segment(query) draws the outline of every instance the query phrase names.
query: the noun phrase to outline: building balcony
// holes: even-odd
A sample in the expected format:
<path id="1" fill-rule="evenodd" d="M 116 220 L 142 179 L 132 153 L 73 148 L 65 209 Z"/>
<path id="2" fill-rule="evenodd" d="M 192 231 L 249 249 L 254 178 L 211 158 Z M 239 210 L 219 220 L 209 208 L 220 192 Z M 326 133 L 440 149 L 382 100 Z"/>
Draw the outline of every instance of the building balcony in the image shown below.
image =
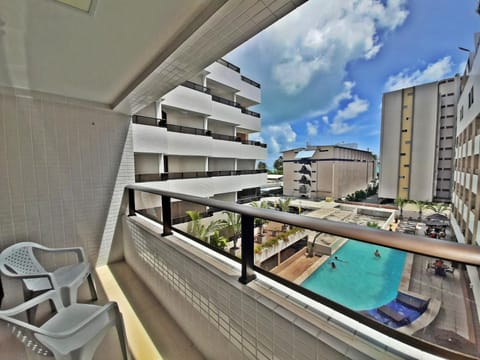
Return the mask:
<path id="1" fill-rule="evenodd" d="M 238 358 L 317 358 L 431 359 L 442 358 L 473 359 L 479 356 L 475 329 L 478 325 L 478 267 L 480 263 L 480 251 L 477 247 L 332 221 L 323 221 L 313 218 L 155 189 L 140 185 L 129 185 L 126 190 L 130 201 L 127 208 L 123 207 L 118 220 L 122 229 L 121 236 L 115 239 L 115 246 L 122 255 L 119 261 L 95 268 L 95 277 L 100 303 L 116 300 L 124 317 L 129 351 L 132 358 L 213 359 Z M 382 284 L 398 283 L 391 302 L 365 311 L 354 308 L 363 298 L 347 304 L 335 298 L 335 294 L 321 295 L 287 272 L 267 268 L 253 260 L 262 254 L 256 250 L 262 246 L 276 259 L 284 256 L 283 252 L 276 253 L 275 246 L 290 253 L 297 249 L 300 256 L 290 258 L 289 262 L 306 263 L 304 269 L 321 260 L 325 264 L 318 267 L 322 279 L 335 283 L 344 295 L 357 291 L 349 284 L 351 279 L 335 280 L 336 275 L 349 268 L 359 276 L 353 281 L 366 284 L 362 297 L 379 298 L 376 283 L 367 283 L 368 274 L 384 262 L 388 271 L 373 274 L 373 278 L 380 277 Z M 188 229 L 188 222 L 173 221 L 170 217 L 174 199 L 220 211 L 205 213 L 200 220 L 204 225 L 225 215 L 223 211 L 240 213 L 242 224 L 238 251 L 233 251 L 231 241 L 222 249 L 213 241 L 201 240 Z M 266 246 L 254 242 L 254 218 L 270 221 L 267 229 L 283 234 L 281 223 L 291 225 L 290 233 L 279 245 Z M 329 244 L 341 250 L 310 259 L 304 256 L 305 250 L 299 246 L 305 229 L 326 235 L 317 239 L 319 247 L 314 251 L 321 251 Z M 145 217 L 136 209 L 135 192 L 161 197 L 160 221 Z M 2 352 L 12 358 L 25 359 L 29 358 L 19 340 L 7 331 L 1 332 Z M 97 352 L 97 358 L 120 358 L 118 341 L 113 333 L 107 336 Z M 21 301 L 21 288 L 12 286 L 14 280 L 6 279 L 7 295 L 2 308 L 8 308 L 16 301 Z M 87 286 L 80 288 L 79 301 L 89 301 Z M 403 259 L 401 272 L 392 271 L 399 257 Z M 370 249 L 362 253 L 364 245 L 380 251 L 380 257 L 376 257 Z M 355 247 L 352 257 L 343 249 L 350 244 Z M 48 309 L 39 309 L 39 317 L 49 317 Z M 336 256 L 334 269 L 330 256 Z"/>
<path id="2" fill-rule="evenodd" d="M 236 96 L 237 94 L 247 106 L 257 105 L 261 102 L 261 85 L 245 76 L 240 74 L 240 68 L 222 59 L 220 59 L 205 69 L 209 72 L 207 78 L 208 78 L 237 90 Z"/>
<path id="3" fill-rule="evenodd" d="M 267 175 L 265 171 L 261 170 L 227 170 L 225 171 L 210 171 L 182 172 L 155 174 L 136 174 L 135 179 L 137 183 L 148 183 L 148 186 L 158 189 L 178 192 L 188 194 L 194 194 L 205 197 L 211 197 L 217 194 L 235 192 L 250 188 L 254 188 L 267 183 Z"/>
<path id="4" fill-rule="evenodd" d="M 172 316 L 207 358 L 223 358 L 225 350 L 257 358 L 283 357 L 295 358 L 303 354 L 303 358 L 314 359 L 322 356 L 329 358 L 446 358 L 473 359 L 479 355 L 472 327 L 465 320 L 478 324 L 476 291 L 464 293 L 462 289 L 468 287 L 480 264 L 480 249 L 476 247 L 331 221 L 319 221 L 313 218 L 229 203 L 135 185 L 129 186 L 130 192 L 148 192 L 162 197 L 161 223 L 144 219 L 135 210 L 135 204 L 130 203 L 129 216 L 122 219 L 125 227 L 125 263 L 136 271 L 139 277 L 165 306 Z M 375 257 L 372 250 L 362 255 L 359 245 L 351 259 L 346 252 L 337 251 L 333 270 L 327 254 L 322 278 L 328 281 L 345 268 L 352 267 L 365 283 L 367 275 L 356 266 L 359 260 L 377 264 L 397 255 L 405 259 L 400 273 L 393 274 L 388 264 L 389 272 L 382 275 L 388 283 L 395 282 L 398 288 L 385 305 L 377 305 L 366 311 L 354 307 L 361 302 L 358 298 L 351 304 L 340 302 L 331 294 L 325 297 L 307 287 L 286 272 L 270 271 L 254 261 L 254 241 L 253 218 L 263 218 L 271 222 L 287 223 L 295 227 L 329 235 L 319 239 L 319 251 L 329 243 L 341 249 L 349 244 L 370 244 L 373 249 L 380 249 L 381 257 Z M 238 252 L 229 251 L 230 244 L 223 250 L 207 240 L 200 240 L 187 230 L 188 224 L 169 224 L 169 202 L 174 199 L 199 204 L 211 208 L 241 213 L 243 225 Z M 333 280 L 348 293 L 355 291 L 346 282 Z M 205 224 L 223 215 L 221 211 L 200 220 Z M 365 292 L 377 293 L 374 283 L 366 285 Z M 291 236 L 293 246 L 300 242 L 301 236 Z M 288 243 L 282 243 L 279 249 L 288 248 Z M 303 249 L 299 260 L 305 261 Z M 269 247 L 267 251 L 275 253 L 274 248 Z M 207 333 L 197 329 L 210 329 Z M 302 347 L 296 347 L 300 340 Z"/>
<path id="5" fill-rule="evenodd" d="M 134 116 L 133 121 L 133 134 L 134 152 L 141 153 L 162 153 L 170 155 L 192 155 L 192 149 L 194 148 L 195 156 L 220 157 L 224 157 L 244 159 L 265 159 L 267 154 L 266 144 L 255 141 L 243 140 L 239 137 L 234 137 L 229 135 L 214 133 L 208 130 L 169 124 L 167 124 L 163 121 L 151 118 L 140 116 Z M 184 144 L 191 144 L 187 148 Z"/>

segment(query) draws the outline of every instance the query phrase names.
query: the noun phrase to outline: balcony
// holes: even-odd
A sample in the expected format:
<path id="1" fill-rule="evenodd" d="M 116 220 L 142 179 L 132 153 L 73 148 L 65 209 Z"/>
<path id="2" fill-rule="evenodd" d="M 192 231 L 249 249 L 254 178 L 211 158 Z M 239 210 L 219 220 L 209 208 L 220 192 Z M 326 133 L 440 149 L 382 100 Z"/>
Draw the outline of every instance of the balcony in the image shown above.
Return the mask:
<path id="1" fill-rule="evenodd" d="M 176 193 L 154 190 L 138 185 L 128 187 L 130 192 L 147 192 L 162 196 L 162 224 L 143 221 L 136 211 L 135 204 L 129 203 L 129 217 L 125 219 L 128 239 L 125 243 L 126 262 L 140 273 L 140 277 L 166 302 L 175 319 L 186 326 L 188 335 L 198 338 L 202 336 L 183 314 L 194 309 L 203 314 L 204 325 L 213 326 L 227 338 L 227 343 L 236 351 L 248 354 L 281 357 L 281 353 L 290 358 L 297 356 L 294 344 L 302 337 L 302 353 L 307 358 L 315 358 L 321 354 L 327 358 L 350 357 L 391 358 L 395 357 L 428 358 L 434 355 L 446 358 L 473 359 L 479 355 L 474 341 L 470 343 L 460 334 L 470 326 L 460 320 L 470 310 L 475 312 L 476 302 L 471 293 L 462 295 L 461 287 L 469 285 L 461 277 L 468 276 L 464 266 L 476 272 L 480 263 L 480 248 L 380 230 L 374 230 L 364 226 L 333 222 Z M 268 271 L 256 262 L 254 238 L 254 217 L 330 235 L 324 238 L 356 239 L 360 243 L 369 243 L 381 248 L 382 257 L 361 260 L 371 262 L 387 261 L 389 248 L 403 251 L 406 260 L 395 304 L 424 313 L 419 317 L 411 320 L 390 306 L 380 306 L 378 312 L 357 311 L 299 285 L 281 273 Z M 240 213 L 242 221 L 240 248 L 234 255 L 230 248 L 219 248 L 216 243 L 200 240 L 187 231 L 187 224 L 172 225 L 169 214 L 169 203 L 173 198 L 195 204 Z M 359 259 L 346 262 L 344 253 L 337 253 L 336 269 L 324 273 L 325 280 L 343 268 L 354 266 Z M 240 282 L 249 286 L 235 285 L 231 282 L 236 273 Z M 478 324 L 478 317 L 472 313 L 468 320 Z M 295 334 L 295 339 L 282 337 L 284 332 Z M 421 285 L 428 284 L 429 297 L 420 294 L 428 290 Z M 252 320 L 257 324 L 260 316 L 262 326 L 250 326 Z M 273 327 L 273 340 L 266 341 Z M 292 236 L 293 246 L 301 236 Z M 204 268 L 202 262 L 213 264 Z M 278 349 L 273 343 L 284 344 Z M 451 268 L 449 260 L 456 264 Z M 237 299 L 232 307 L 231 299 Z M 437 316 L 441 308 L 443 316 Z M 214 346 L 209 357 L 216 351 Z M 159 278 L 154 282 L 148 279 Z"/>
<path id="2" fill-rule="evenodd" d="M 254 169 L 256 170 L 236 170 L 214 171 L 206 171 L 184 172 L 173 172 L 157 174 L 138 174 L 134 177 L 136 182 L 143 182 L 162 181 L 184 179 L 190 179 L 211 177 L 226 176 L 236 176 L 245 175 L 260 174 L 268 172 L 265 170 Z"/>
<path id="3" fill-rule="evenodd" d="M 185 134 L 207 136 L 212 137 L 213 139 L 236 142 L 247 145 L 258 146 L 266 149 L 267 145 L 257 141 L 243 140 L 239 137 L 236 137 L 229 135 L 214 133 L 209 130 L 177 125 L 172 124 L 168 124 L 165 119 L 159 119 L 143 116 L 137 115 L 132 116 L 132 122 L 135 124 L 165 128 L 170 132 L 175 132 Z M 151 130 L 146 130 L 147 133 Z"/>

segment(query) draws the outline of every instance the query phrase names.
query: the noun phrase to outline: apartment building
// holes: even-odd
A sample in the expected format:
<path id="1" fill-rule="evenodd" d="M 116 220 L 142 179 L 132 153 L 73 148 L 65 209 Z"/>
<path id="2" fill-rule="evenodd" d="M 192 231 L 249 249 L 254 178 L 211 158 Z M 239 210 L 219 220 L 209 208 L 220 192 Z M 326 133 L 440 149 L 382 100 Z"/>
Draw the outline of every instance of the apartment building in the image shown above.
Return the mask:
<path id="1" fill-rule="evenodd" d="M 266 145 L 259 142 L 249 140 L 249 135 L 260 131 L 261 121 L 260 114 L 248 108 L 261 102 L 261 85 L 240 73 L 240 68 L 220 58 L 198 74 L 166 94 L 133 117 L 133 142 L 136 182 L 146 183 L 156 188 L 227 201 L 242 203 L 257 200 L 260 195 L 260 187 L 266 183 L 267 178 L 266 171 L 255 169 L 256 160 L 265 160 L 267 153 Z M 139 194 L 137 199 L 138 209 L 146 208 L 154 212 L 162 206 L 157 198 Z M 176 201 L 173 211 L 173 219 L 184 217 L 186 210 L 192 210 L 191 205 Z M 205 208 L 197 208 L 201 212 L 206 212 Z"/>
<path id="2" fill-rule="evenodd" d="M 461 94 L 458 101 L 457 110 L 457 127 L 455 151 L 454 190 L 452 198 L 453 211 L 451 219 L 458 241 L 476 245 L 480 245 L 480 228 L 479 224 L 480 216 L 480 196 L 478 196 L 478 179 L 480 167 L 480 102 L 477 95 L 480 88 L 480 58 L 479 53 L 480 33 L 476 33 L 474 37 L 474 49 L 469 55 L 461 86 Z"/>
<path id="3" fill-rule="evenodd" d="M 335 198 L 341 198 L 358 190 L 363 190 L 367 188 L 370 181 L 374 179 L 376 163 L 372 152 L 336 145 L 328 145 L 324 146 L 311 146 L 283 151 L 284 186 L 283 195 L 288 196 L 319 200 L 328 197 Z"/>
<path id="4" fill-rule="evenodd" d="M 410 200 L 429 201 L 440 201 L 449 202 L 451 198 L 456 118 L 456 105 L 460 88 L 460 75 L 451 78 L 385 93 L 382 100 L 382 119 L 380 161 L 381 167 L 379 189 L 379 197 L 393 199 L 398 197 Z"/>

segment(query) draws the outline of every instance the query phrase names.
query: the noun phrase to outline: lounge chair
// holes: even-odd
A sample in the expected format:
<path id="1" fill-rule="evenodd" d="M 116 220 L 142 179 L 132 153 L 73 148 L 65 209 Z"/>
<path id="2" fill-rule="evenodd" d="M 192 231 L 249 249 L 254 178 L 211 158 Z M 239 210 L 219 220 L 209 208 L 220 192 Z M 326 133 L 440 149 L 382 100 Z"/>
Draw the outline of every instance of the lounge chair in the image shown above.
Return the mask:
<path id="1" fill-rule="evenodd" d="M 411 322 L 410 321 L 407 316 L 405 316 L 401 314 L 386 306 L 382 306 L 377 309 L 380 313 L 390 318 L 398 324 L 401 325 L 405 325 Z"/>
<path id="2" fill-rule="evenodd" d="M 430 299 L 426 300 L 423 300 L 403 293 L 399 292 L 396 299 L 398 302 L 404 305 L 419 311 L 420 312 L 424 312 L 428 306 Z"/>

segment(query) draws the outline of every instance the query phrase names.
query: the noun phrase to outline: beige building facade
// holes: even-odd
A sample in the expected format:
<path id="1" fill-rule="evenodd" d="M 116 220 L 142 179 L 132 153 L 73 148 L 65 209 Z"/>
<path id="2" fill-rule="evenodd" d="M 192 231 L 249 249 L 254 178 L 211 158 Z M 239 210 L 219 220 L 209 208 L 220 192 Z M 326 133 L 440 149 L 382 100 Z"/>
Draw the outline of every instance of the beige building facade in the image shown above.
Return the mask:
<path id="1" fill-rule="evenodd" d="M 454 143 L 456 119 L 456 105 L 459 94 L 460 84 L 460 76 L 444 80 L 398 90 L 384 94 L 382 104 L 382 123 L 380 161 L 381 165 L 379 189 L 379 197 L 394 199 L 398 197 L 410 200 L 429 201 L 450 201 L 451 197 L 453 162 L 454 158 Z"/>
<path id="2" fill-rule="evenodd" d="M 358 190 L 364 190 L 375 177 L 375 160 L 372 152 L 341 146 L 334 145 L 330 146 L 314 146 L 283 151 L 284 188 L 283 195 L 288 196 L 318 200 L 328 197 L 341 198 Z"/>

